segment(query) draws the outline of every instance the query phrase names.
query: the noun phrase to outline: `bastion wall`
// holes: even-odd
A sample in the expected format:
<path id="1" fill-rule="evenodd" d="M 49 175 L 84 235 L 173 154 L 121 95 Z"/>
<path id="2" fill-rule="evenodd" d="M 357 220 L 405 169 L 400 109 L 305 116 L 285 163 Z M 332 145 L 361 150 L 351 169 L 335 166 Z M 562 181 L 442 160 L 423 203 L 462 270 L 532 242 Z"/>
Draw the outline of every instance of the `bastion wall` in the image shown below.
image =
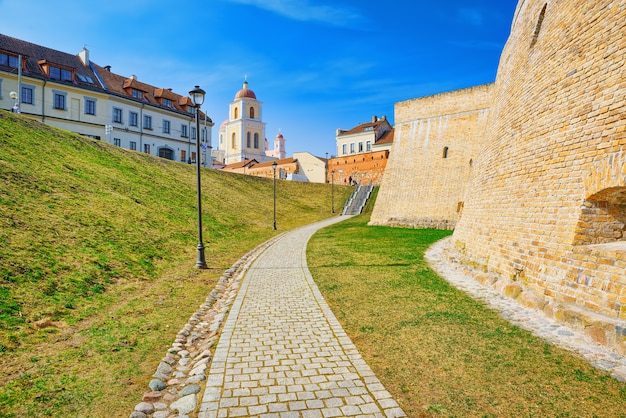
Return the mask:
<path id="1" fill-rule="evenodd" d="M 471 88 L 396 103 L 394 108 L 395 126 L 394 141 L 374 210 L 370 221 L 370 225 L 383 225 L 453 229 L 459 218 L 463 204 L 463 198 L 475 160 L 481 149 L 485 132 L 489 106 L 492 101 L 493 83 Z"/>
<path id="2" fill-rule="evenodd" d="M 595 340 L 621 353 L 626 353 L 626 65 L 626 0 L 558 0 L 520 0 L 512 24 L 511 33 L 502 54 L 488 112 L 483 145 L 475 158 L 462 202 L 462 211 L 446 252 L 448 259 L 461 265 L 478 280 L 529 306 L 544 310 L 548 315 L 582 330 Z M 379 193 L 382 207 L 396 202 L 403 208 L 397 216 L 417 217 L 418 209 L 402 206 L 412 193 L 422 193 L 421 199 L 411 201 L 428 208 L 438 196 L 416 189 L 407 190 L 400 182 L 386 181 L 392 176 L 411 176 L 398 170 L 410 170 L 415 179 L 431 178 L 433 182 L 444 182 L 447 176 L 431 165 L 429 153 L 408 153 L 408 135 L 395 133 L 399 138 L 392 148 L 387 172 Z M 399 118 L 403 131 L 411 112 L 406 108 L 408 115 Z M 390 218 L 386 215 L 377 217 L 382 224 Z M 426 189 L 435 190 L 440 186 L 426 185 Z M 405 108 L 398 106 L 399 114 L 404 115 Z M 418 112 L 412 120 L 421 120 Z"/>

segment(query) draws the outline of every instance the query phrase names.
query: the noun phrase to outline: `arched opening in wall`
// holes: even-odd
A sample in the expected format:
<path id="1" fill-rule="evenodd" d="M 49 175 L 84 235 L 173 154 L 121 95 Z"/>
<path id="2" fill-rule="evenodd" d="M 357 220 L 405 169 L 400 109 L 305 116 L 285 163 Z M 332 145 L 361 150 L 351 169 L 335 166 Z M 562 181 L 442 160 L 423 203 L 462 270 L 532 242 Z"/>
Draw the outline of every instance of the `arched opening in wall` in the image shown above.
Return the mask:
<path id="1" fill-rule="evenodd" d="M 574 241 L 574 245 L 582 245 L 605 244 L 615 242 L 623 242 L 626 247 L 626 187 L 615 187 L 605 189 L 587 198 L 582 207 L 581 211 L 581 215 L 577 225 L 576 234 Z"/>
<path id="2" fill-rule="evenodd" d="M 449 149 L 448 147 L 444 147 L 443 151 L 442 156 L 444 159 L 449 157 L 448 156 Z"/>
<path id="3" fill-rule="evenodd" d="M 547 2 L 543 7 L 540 13 L 533 35 L 530 47 L 533 48 L 536 43 L 538 39 L 539 34 L 541 30 L 542 24 L 545 17 L 546 10 L 547 6 Z"/>
<path id="4" fill-rule="evenodd" d="M 253 107 L 250 107 L 249 111 L 249 115 L 250 119 L 254 119 L 255 117 L 255 111 Z"/>
<path id="5" fill-rule="evenodd" d="M 238 119 L 238 109 L 236 106 L 233 111 L 233 119 Z"/>
<path id="6" fill-rule="evenodd" d="M 170 160 L 174 160 L 174 150 L 167 147 L 162 147 L 158 149 L 158 153 L 159 157 L 164 158 Z"/>
<path id="7" fill-rule="evenodd" d="M 236 149 L 237 148 L 236 143 L 236 135 L 234 132 L 232 135 L 231 147 L 232 149 Z"/>
<path id="8" fill-rule="evenodd" d="M 473 159 L 470 159 L 469 162 L 469 166 L 472 167 L 473 165 Z"/>
<path id="9" fill-rule="evenodd" d="M 246 146 L 247 148 L 251 148 L 251 133 L 249 132 L 247 132 L 246 142 Z"/>

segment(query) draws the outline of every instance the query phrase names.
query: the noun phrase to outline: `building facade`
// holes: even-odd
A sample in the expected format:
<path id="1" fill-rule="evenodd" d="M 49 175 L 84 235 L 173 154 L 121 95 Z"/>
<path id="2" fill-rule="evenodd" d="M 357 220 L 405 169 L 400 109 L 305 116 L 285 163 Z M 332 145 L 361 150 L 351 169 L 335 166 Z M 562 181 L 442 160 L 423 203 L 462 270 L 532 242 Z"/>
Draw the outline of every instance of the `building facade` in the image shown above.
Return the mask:
<path id="1" fill-rule="evenodd" d="M 340 184 L 359 183 L 379 185 L 382 178 L 394 137 L 394 130 L 389 123 L 385 115 L 380 118 L 373 116 L 371 122 L 363 123 L 349 130 L 337 130 L 336 136 L 337 156 L 332 158 L 328 162 L 327 181 Z"/>
<path id="2" fill-rule="evenodd" d="M 205 150 L 210 148 L 212 121 L 203 112 L 199 113 L 201 124 L 200 133 L 196 132 L 195 109 L 189 97 L 177 94 L 168 89 L 160 88 L 141 82 L 134 76 L 126 77 L 115 74 L 107 67 L 101 67 L 90 60 L 89 51 L 85 49 L 74 55 L 30 43 L 0 34 L 0 107 L 9 110 L 16 108 L 22 114 L 48 124 L 134 151 L 138 151 L 176 161 L 195 162 L 196 156 L 195 145 L 199 136 Z"/>

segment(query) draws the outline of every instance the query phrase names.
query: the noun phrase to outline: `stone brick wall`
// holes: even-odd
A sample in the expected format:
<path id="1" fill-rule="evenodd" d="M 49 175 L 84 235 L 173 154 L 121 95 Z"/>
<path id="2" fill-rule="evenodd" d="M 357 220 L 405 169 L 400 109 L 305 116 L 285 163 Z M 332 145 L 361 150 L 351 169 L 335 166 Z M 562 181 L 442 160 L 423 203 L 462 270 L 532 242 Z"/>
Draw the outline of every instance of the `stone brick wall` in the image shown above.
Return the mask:
<path id="1" fill-rule="evenodd" d="M 476 162 L 465 201 L 463 215 L 453 235 L 454 247 L 448 255 L 494 277 L 503 288 L 512 284 L 520 287 L 520 299 L 582 329 L 599 342 L 626 353 L 626 67 L 626 1 L 590 0 L 583 2 L 572 0 L 549 1 L 525 0 L 518 4 L 510 36 L 501 58 L 486 136 L 487 146 Z"/>
<path id="2" fill-rule="evenodd" d="M 448 260 L 461 263 L 480 282 L 494 286 L 505 294 L 584 331 L 596 341 L 626 355 L 626 64 L 626 0 L 519 0 L 510 35 L 501 57 L 496 81 L 490 92 L 491 103 L 468 109 L 473 94 L 462 91 L 436 96 L 396 104 L 396 138 L 372 218 L 373 223 L 394 224 L 394 218 L 415 226 L 429 226 L 424 220 L 442 221 L 441 227 L 450 227 L 455 220 L 455 205 L 463 209 L 446 253 Z M 449 145 L 450 160 L 461 143 L 480 146 L 466 150 L 458 164 L 457 179 L 469 174 L 469 181 L 449 186 L 451 178 L 441 159 L 441 147 Z M 461 134 L 440 134 L 442 117 L 454 114 L 454 130 Z M 468 174 L 461 169 L 471 157 L 474 164 Z M 443 190 L 456 189 L 455 197 L 442 195 Z M 478 138 L 484 122 L 486 127 L 483 142 Z"/>
<path id="3" fill-rule="evenodd" d="M 384 150 L 346 156 L 331 158 L 328 163 L 328 182 L 334 181 L 335 184 L 343 184 L 347 185 L 350 179 L 356 180 L 356 181 L 366 185 L 371 184 L 378 186 L 380 183 L 386 168 L 387 160 L 388 162 L 389 151 Z"/>
<path id="4" fill-rule="evenodd" d="M 369 224 L 453 229 L 463 208 L 463 198 L 474 162 L 482 147 L 489 107 L 492 101 L 492 84 L 491 84 L 395 103 L 395 136 L 387 167 Z"/>

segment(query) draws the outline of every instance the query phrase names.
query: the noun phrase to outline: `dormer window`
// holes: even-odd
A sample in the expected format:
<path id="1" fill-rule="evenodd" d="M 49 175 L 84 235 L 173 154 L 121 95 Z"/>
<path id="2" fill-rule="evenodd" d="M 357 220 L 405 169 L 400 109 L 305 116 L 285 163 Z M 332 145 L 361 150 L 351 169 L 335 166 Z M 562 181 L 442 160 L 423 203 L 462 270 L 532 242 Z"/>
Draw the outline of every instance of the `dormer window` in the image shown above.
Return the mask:
<path id="1" fill-rule="evenodd" d="M 41 67 L 45 75 L 46 75 L 51 79 L 55 80 L 72 82 L 74 79 L 74 70 L 69 67 L 64 67 L 50 63 L 45 60 L 40 60 L 38 63 Z"/>
<path id="2" fill-rule="evenodd" d="M 173 104 L 172 105 L 172 100 L 164 98 L 162 100 L 162 105 L 167 107 L 172 108 Z"/>
<path id="3" fill-rule="evenodd" d="M 133 88 L 131 91 L 131 95 L 136 98 L 141 100 L 142 98 L 143 100 L 143 91 L 139 90 Z"/>
<path id="4" fill-rule="evenodd" d="M 12 68 L 17 69 L 19 66 L 19 57 L 17 56 L 5 53 L 0 53 L 0 66 L 3 66 Z"/>

